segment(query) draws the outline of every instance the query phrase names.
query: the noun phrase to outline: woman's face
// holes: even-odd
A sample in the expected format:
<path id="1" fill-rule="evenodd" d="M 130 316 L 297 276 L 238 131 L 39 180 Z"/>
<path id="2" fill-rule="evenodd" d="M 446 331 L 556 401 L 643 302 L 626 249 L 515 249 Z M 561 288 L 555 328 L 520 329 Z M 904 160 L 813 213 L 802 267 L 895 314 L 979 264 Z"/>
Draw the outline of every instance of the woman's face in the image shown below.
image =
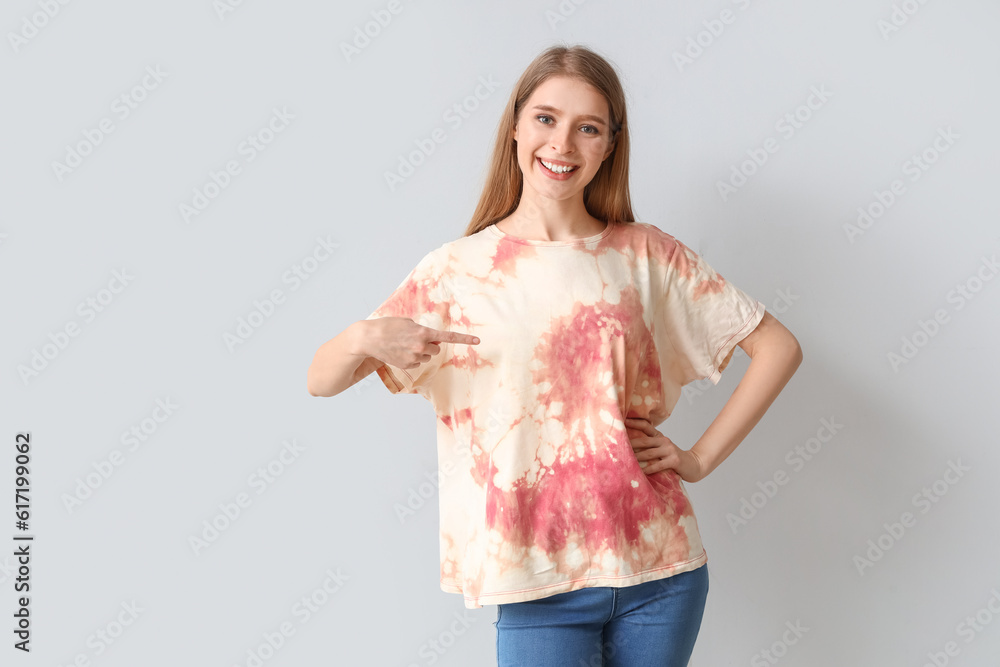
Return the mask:
<path id="1" fill-rule="evenodd" d="M 592 179 L 614 147 L 610 142 L 610 116 L 608 103 L 598 90 L 584 81 L 574 78 L 555 76 L 548 79 L 537 87 L 524 106 L 517 121 L 513 136 L 516 141 L 518 163 L 522 172 L 525 189 L 531 187 L 538 195 L 552 199 L 563 200 L 582 195 L 583 189 Z M 553 173 L 543 164 L 543 160 L 556 168 L 570 166 L 575 168 L 567 173 Z"/>

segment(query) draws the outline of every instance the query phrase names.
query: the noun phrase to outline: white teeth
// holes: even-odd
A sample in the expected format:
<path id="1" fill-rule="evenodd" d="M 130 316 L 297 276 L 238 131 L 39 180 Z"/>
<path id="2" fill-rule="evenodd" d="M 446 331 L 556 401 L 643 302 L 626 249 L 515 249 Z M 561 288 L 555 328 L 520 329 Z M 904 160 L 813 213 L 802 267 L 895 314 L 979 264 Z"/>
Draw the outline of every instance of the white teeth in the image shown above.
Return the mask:
<path id="1" fill-rule="evenodd" d="M 575 167 L 568 167 L 556 165 L 545 161 L 546 160 L 540 160 L 545 167 L 551 171 L 555 173 L 566 173 L 577 168 Z"/>

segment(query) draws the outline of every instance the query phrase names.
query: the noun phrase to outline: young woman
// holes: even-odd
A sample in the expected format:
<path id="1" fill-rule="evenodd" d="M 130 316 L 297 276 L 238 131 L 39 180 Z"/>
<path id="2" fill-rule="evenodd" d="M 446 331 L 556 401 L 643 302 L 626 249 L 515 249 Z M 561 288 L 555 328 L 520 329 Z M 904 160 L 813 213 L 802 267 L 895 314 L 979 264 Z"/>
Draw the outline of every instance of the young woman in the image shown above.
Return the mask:
<path id="1" fill-rule="evenodd" d="M 759 302 L 724 279 L 686 245 L 654 225 L 633 220 L 628 186 L 629 134 L 623 89 L 611 64 L 588 48 L 558 46 L 539 54 L 516 83 L 503 115 L 484 191 L 464 236 L 429 252 L 380 307 L 319 348 L 308 372 L 308 391 L 317 396 L 334 396 L 374 371 L 391 393 L 420 393 L 432 403 L 437 416 L 442 591 L 463 594 L 466 608 L 497 604 L 496 643 L 498 665 L 686 665 L 698 634 L 708 590 L 707 558 L 684 484 L 699 481 L 721 464 L 758 422 L 802 361 L 799 343 Z M 669 416 L 685 384 L 706 377 L 717 383 L 737 344 L 751 357 L 749 368 L 720 413 L 697 443 L 686 450 L 654 428 Z"/>

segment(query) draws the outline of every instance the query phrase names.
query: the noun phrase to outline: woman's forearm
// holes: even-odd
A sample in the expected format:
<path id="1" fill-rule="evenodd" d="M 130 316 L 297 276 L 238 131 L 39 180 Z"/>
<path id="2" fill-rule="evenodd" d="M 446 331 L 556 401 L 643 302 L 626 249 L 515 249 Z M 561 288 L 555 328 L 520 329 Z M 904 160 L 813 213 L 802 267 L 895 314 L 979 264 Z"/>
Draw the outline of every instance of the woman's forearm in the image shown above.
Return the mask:
<path id="1" fill-rule="evenodd" d="M 366 354 L 364 344 L 366 339 L 365 327 L 369 320 L 362 320 L 352 324 L 339 334 L 322 345 L 317 351 L 307 373 L 307 390 L 311 395 L 328 397 L 336 395 L 348 388 L 382 364 Z"/>
<path id="2" fill-rule="evenodd" d="M 706 476 L 720 465 L 736 448 L 757 424 L 792 376 L 802 361 L 802 352 L 797 340 L 786 330 L 780 330 L 772 336 L 762 339 L 757 343 L 750 363 L 743 377 L 718 415 L 691 450 L 703 464 Z"/>

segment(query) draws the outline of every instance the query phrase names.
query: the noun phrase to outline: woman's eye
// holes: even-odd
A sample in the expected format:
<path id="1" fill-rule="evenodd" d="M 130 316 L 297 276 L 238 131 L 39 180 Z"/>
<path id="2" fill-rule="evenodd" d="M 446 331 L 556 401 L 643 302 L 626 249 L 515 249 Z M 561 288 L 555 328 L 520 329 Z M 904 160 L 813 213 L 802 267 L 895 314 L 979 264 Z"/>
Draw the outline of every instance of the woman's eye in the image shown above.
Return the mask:
<path id="1" fill-rule="evenodd" d="M 592 125 L 586 125 L 582 128 L 586 130 L 585 133 L 592 134 L 598 134 L 600 133 L 599 129 Z M 552 120 L 551 116 L 545 115 L 540 115 L 535 118 L 544 124 L 551 124 L 545 121 Z"/>

